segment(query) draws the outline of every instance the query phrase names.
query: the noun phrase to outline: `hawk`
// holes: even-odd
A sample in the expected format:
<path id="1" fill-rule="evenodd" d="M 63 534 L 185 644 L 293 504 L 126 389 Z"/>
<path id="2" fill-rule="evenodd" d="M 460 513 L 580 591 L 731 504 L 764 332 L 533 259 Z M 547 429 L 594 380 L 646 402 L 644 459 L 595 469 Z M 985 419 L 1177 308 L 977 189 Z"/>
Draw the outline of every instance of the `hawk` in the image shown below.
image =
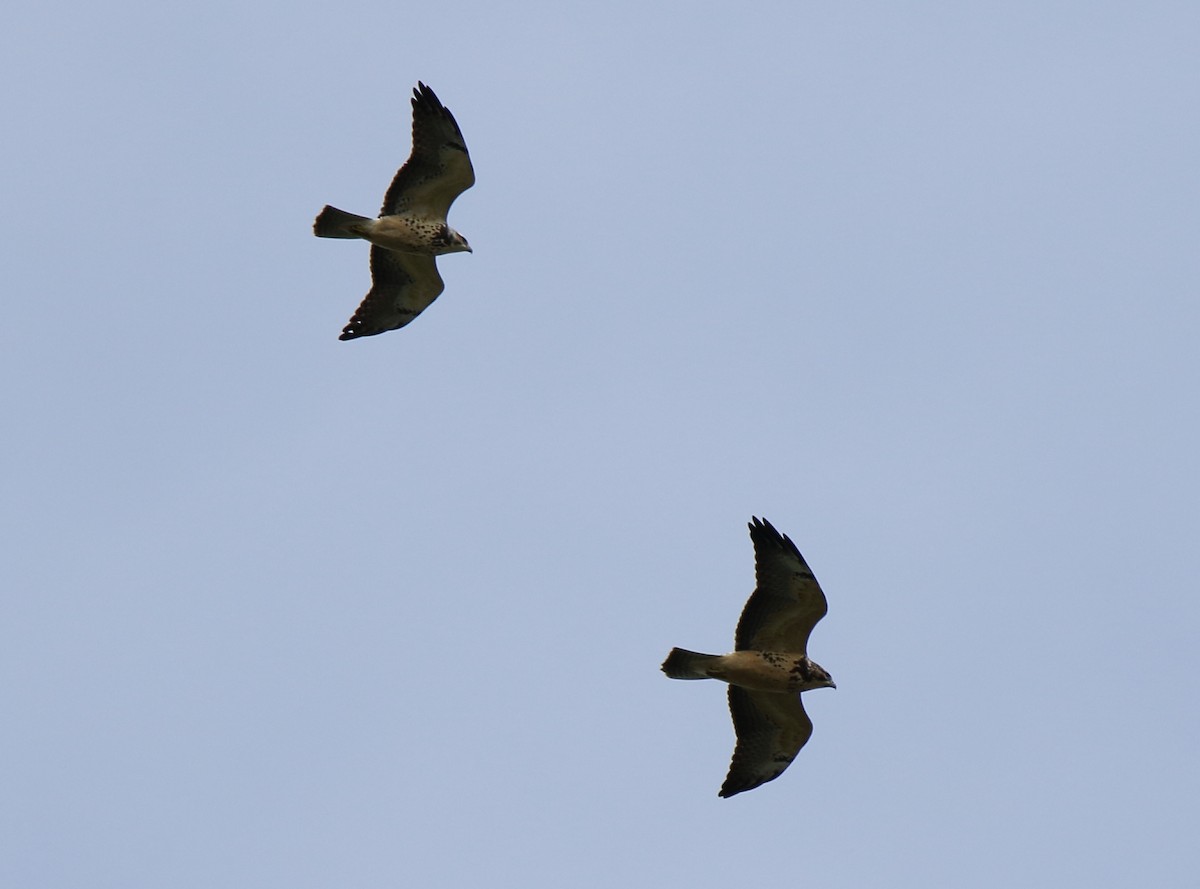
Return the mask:
<path id="1" fill-rule="evenodd" d="M 726 798 L 769 782 L 781 775 L 811 736 L 813 728 L 799 693 L 822 687 L 837 688 L 829 673 L 806 656 L 807 641 L 813 628 L 827 612 L 827 601 L 816 579 L 795 544 L 764 519 L 752 518 L 749 528 L 755 552 L 757 586 L 743 609 L 735 634 L 735 651 L 724 655 L 710 655 L 674 648 L 660 667 L 670 679 L 717 679 L 729 683 L 728 700 L 737 739 L 729 772 L 718 794 Z"/>
<path id="2" fill-rule="evenodd" d="M 429 87 L 419 82 L 413 93 L 413 148 L 409 158 L 396 174 L 385 196 L 378 219 L 369 219 L 326 205 L 314 222 L 314 235 L 325 238 L 365 239 L 371 243 L 370 262 L 373 285 L 338 339 L 345 340 L 378 334 L 405 326 L 430 305 L 445 288 L 434 257 L 453 252 L 472 252 L 465 238 L 446 223 L 447 213 L 455 198 L 475 183 L 474 172 L 463 136 L 454 118 Z"/>

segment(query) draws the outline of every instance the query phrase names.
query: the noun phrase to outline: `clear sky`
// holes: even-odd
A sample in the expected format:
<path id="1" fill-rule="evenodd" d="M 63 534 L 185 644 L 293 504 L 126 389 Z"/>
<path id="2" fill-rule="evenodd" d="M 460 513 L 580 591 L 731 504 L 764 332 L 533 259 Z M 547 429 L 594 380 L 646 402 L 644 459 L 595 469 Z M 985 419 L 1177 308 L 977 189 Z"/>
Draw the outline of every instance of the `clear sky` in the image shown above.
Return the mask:
<path id="1" fill-rule="evenodd" d="M 5 310 L 0 349 L 4 467 L 0 483 L 0 885 L 42 889 L 268 887 L 825 887 L 1200 886 L 1200 607 L 1197 603 L 1200 277 L 1200 6 L 1191 2 L 822 3 L 216 3 L 27 4 L 8 10 L 0 40 Z M 717 798 L 734 740 L 720 684 L 669 682 L 657 668 L 671 645 L 724 652 L 753 581 L 750 516 L 765 516 L 800 545 L 831 602 L 809 648 L 839 686 L 806 695 L 816 733 L 784 777 L 728 801 Z M 366 244 L 314 239 L 310 222 L 324 203 L 371 215 L 410 147 L 409 93 L 419 78 L 432 86 L 461 123 L 479 179 L 449 217 L 476 250 L 440 260 L 446 293 L 407 329 L 346 344 L 336 338 L 369 285 Z"/>

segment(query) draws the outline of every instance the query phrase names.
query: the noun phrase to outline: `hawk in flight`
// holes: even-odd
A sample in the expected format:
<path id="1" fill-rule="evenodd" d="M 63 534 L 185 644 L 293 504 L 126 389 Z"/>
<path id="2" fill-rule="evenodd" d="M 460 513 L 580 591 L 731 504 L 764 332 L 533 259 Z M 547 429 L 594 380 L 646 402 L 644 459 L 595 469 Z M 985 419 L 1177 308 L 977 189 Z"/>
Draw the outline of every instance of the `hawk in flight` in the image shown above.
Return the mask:
<path id="1" fill-rule="evenodd" d="M 314 235 L 326 238 L 364 239 L 371 242 L 370 261 L 372 286 L 339 338 L 345 340 L 378 334 L 407 325 L 435 300 L 445 287 L 436 267 L 435 256 L 472 250 L 465 239 L 447 224 L 446 217 L 452 202 L 475 182 L 472 164 L 461 132 L 454 118 L 429 87 L 419 82 L 413 93 L 413 146 L 411 155 L 396 174 L 384 198 L 379 217 L 373 220 L 326 205 L 314 222 Z"/>
<path id="2" fill-rule="evenodd" d="M 717 679 L 729 683 L 728 700 L 737 739 L 731 766 L 718 795 L 725 798 L 757 787 L 780 776 L 812 735 L 813 725 L 804 708 L 800 693 L 822 687 L 837 688 L 829 673 L 806 656 L 807 641 L 814 626 L 827 612 L 827 603 L 820 586 L 795 544 L 766 521 L 754 517 L 749 527 L 756 559 L 756 588 L 743 609 L 735 635 L 735 651 L 724 655 L 708 655 L 674 647 L 660 668 L 672 679 Z"/>

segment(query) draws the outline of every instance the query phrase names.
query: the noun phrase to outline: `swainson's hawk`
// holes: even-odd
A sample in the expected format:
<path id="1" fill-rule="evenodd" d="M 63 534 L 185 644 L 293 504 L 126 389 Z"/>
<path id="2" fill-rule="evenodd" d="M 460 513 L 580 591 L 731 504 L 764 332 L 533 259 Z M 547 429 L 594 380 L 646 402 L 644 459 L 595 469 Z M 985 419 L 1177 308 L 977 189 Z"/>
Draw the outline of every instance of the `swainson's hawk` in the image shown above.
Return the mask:
<path id="1" fill-rule="evenodd" d="M 326 238 L 361 238 L 370 241 L 371 288 L 339 338 L 345 340 L 387 332 L 409 323 L 435 300 L 445 287 L 433 257 L 447 253 L 472 251 L 466 240 L 446 223 L 447 212 L 456 197 L 475 183 L 474 172 L 463 136 L 454 118 L 429 87 L 419 82 L 413 93 L 413 146 L 411 155 L 396 174 L 386 194 L 377 220 L 355 215 L 327 205 L 314 221 L 314 234 Z"/>
<path id="2" fill-rule="evenodd" d="M 734 653 L 710 656 L 674 647 L 660 668 L 672 679 L 718 679 L 729 683 L 728 700 L 737 739 L 729 772 L 718 795 L 725 798 L 759 786 L 781 775 L 812 734 L 813 725 L 805 711 L 800 692 L 826 687 L 837 688 L 829 674 L 806 655 L 807 641 L 814 626 L 827 613 L 827 603 L 820 586 L 794 543 L 765 520 L 754 518 L 749 526 L 756 557 L 756 588 L 744 608 L 736 630 Z"/>

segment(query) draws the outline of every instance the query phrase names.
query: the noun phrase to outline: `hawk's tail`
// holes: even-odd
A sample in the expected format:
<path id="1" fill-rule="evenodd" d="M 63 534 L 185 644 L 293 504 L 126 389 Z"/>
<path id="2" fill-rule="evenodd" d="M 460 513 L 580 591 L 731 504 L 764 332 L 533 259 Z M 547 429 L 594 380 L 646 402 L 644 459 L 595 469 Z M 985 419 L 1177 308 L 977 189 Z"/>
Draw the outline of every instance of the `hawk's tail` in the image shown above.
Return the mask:
<path id="1" fill-rule="evenodd" d="M 670 678 L 688 680 L 710 678 L 708 671 L 708 665 L 712 662 L 718 660 L 720 656 L 698 653 L 678 648 L 673 648 L 661 666 L 662 671 Z"/>
<path id="2" fill-rule="evenodd" d="M 326 238 L 340 238 L 347 239 L 362 237 L 351 229 L 365 222 L 371 222 L 369 218 L 349 213 L 327 205 L 316 218 L 313 228 L 315 236 Z"/>

